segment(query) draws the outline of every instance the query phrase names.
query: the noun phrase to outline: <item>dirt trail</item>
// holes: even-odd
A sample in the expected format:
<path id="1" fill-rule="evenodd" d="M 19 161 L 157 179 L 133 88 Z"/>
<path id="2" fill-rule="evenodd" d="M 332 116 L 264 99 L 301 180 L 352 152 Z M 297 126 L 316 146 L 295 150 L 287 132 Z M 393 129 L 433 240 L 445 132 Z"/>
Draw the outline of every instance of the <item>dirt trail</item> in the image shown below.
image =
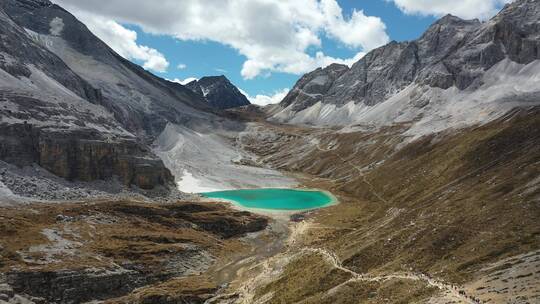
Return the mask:
<path id="1" fill-rule="evenodd" d="M 256 274 L 231 293 L 222 293 L 209 300 L 205 303 L 264 303 L 274 295 L 268 293 L 256 302 L 254 298 L 257 287 L 269 282 L 277 277 L 292 260 L 308 253 L 319 255 L 331 266 L 349 274 L 351 278 L 328 290 L 328 295 L 336 292 L 343 286 L 353 282 L 382 282 L 394 279 L 420 281 L 431 287 L 437 288 L 453 299 L 463 303 L 475 304 L 481 302 L 465 293 L 464 289 L 458 286 L 451 285 L 422 273 L 403 272 L 380 275 L 361 274 L 344 267 L 337 254 L 327 249 L 320 248 L 302 247 L 300 238 L 309 229 L 343 229 L 355 231 L 357 229 L 347 228 L 331 227 L 305 222 L 299 224 L 288 233 L 281 229 L 280 246 L 273 247 L 268 244 L 256 244 L 259 248 L 247 256 L 241 257 L 217 271 L 218 276 L 223 276 L 223 282 L 231 278 L 223 274 L 228 273 L 236 273 L 242 269 L 255 270 Z M 359 173 L 364 183 L 369 187 L 369 191 L 379 200 L 386 204 L 390 204 L 366 177 L 363 169 L 353 163 L 349 160 L 335 152 L 335 148 L 322 148 L 318 140 L 314 145 L 319 151 L 332 153 Z M 283 248 L 284 242 L 290 248 L 285 252 L 279 253 L 278 248 Z M 289 249 L 295 247 L 294 253 Z"/>
<path id="2" fill-rule="evenodd" d="M 329 295 L 335 293 L 342 287 L 353 282 L 382 282 L 394 279 L 420 281 L 431 287 L 435 287 L 445 293 L 446 296 L 461 303 L 476 304 L 483 302 L 471 296 L 466 294 L 464 288 L 446 283 L 422 273 L 404 272 L 391 273 L 382 275 L 374 275 L 358 273 L 345 267 L 336 253 L 324 248 L 301 247 L 294 246 L 301 242 L 300 237 L 304 234 L 306 230 L 313 228 L 326 228 L 307 222 L 303 222 L 292 228 L 290 233 L 286 242 L 290 248 L 295 247 L 294 254 L 290 251 L 282 253 L 273 252 L 269 255 L 267 254 L 265 259 L 260 254 L 258 259 L 251 260 L 247 263 L 237 263 L 244 264 L 241 268 L 258 269 L 257 274 L 238 288 L 234 292 L 221 294 L 207 301 L 206 303 L 262 303 L 269 299 L 260 299 L 254 302 L 255 291 L 257 287 L 269 282 L 278 277 L 285 267 L 293 260 L 306 254 L 315 254 L 320 256 L 331 266 L 346 273 L 350 274 L 351 278 L 335 286 L 326 292 Z M 229 265 L 226 270 L 238 269 Z M 268 294 L 267 297 L 271 298 L 272 294 Z"/>
<path id="3" fill-rule="evenodd" d="M 350 279 L 334 287 L 328 291 L 329 294 L 336 292 L 340 287 L 352 282 L 364 281 L 369 282 L 378 282 L 396 279 L 423 281 L 428 285 L 442 290 L 465 303 L 472 303 L 470 304 L 482 303 L 478 300 L 465 294 L 464 289 L 443 282 L 421 273 L 413 273 L 409 272 L 395 273 L 377 276 L 357 273 L 343 266 L 338 256 L 334 253 L 328 250 L 319 248 L 302 248 L 300 252 L 305 252 L 314 253 L 322 256 L 324 260 L 335 268 L 353 275 Z"/>

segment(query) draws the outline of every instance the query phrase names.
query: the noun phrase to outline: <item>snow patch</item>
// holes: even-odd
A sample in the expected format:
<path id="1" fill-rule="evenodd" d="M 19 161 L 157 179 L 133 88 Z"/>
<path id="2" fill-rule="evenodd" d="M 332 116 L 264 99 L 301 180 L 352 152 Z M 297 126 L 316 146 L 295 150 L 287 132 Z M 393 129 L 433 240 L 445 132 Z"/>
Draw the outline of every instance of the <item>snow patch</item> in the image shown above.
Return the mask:
<path id="1" fill-rule="evenodd" d="M 60 36 L 64 28 L 63 18 L 55 17 L 56 18 L 52 19 L 49 25 L 50 25 L 50 27 L 49 31 L 51 35 L 56 36 Z"/>
<path id="2" fill-rule="evenodd" d="M 206 87 L 202 87 L 201 85 L 201 89 L 204 97 L 206 97 L 210 92 L 210 90 Z"/>
<path id="3" fill-rule="evenodd" d="M 226 190 L 223 188 L 213 188 L 204 186 L 205 182 L 201 179 L 197 179 L 195 176 L 185 169 L 181 178 L 177 183 L 178 189 L 183 192 L 188 193 L 198 193 L 211 192 L 215 191 Z"/>

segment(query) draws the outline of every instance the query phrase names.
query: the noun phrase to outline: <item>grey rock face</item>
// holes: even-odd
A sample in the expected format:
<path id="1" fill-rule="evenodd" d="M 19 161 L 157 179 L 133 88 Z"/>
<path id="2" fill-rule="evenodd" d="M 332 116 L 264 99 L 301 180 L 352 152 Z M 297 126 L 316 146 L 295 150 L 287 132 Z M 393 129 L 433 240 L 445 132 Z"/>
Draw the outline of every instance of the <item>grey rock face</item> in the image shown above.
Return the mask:
<path id="1" fill-rule="evenodd" d="M 205 99 L 211 107 L 219 109 L 226 109 L 249 105 L 250 103 L 246 96 L 241 93 L 238 88 L 233 85 L 224 75 L 220 76 L 214 76 L 204 77 L 197 81 L 197 80 L 190 82 L 185 86 Z"/>
<path id="2" fill-rule="evenodd" d="M 141 286 L 145 283 L 143 278 L 136 271 L 125 270 L 109 271 L 97 272 L 85 271 L 41 272 L 37 271 L 19 272 L 15 272 L 7 274 L 7 280 L 16 292 L 29 292 L 34 296 L 38 295 L 43 298 L 47 299 L 47 303 L 81 303 L 96 299 L 108 298 L 123 295 L 137 287 Z"/>
<path id="3" fill-rule="evenodd" d="M 174 178 L 148 146 L 169 122 L 186 125 L 216 120 L 213 111 L 200 96 L 179 84 L 172 83 L 155 76 L 136 65 L 122 58 L 96 37 L 81 23 L 65 10 L 47 0 L 5 0 L 0 3 L 0 125 L 0 160 L 22 166 L 37 163 L 51 172 L 68 179 L 88 181 L 118 176 L 126 185 L 135 184 L 144 189 L 152 188 L 157 185 L 168 185 Z"/>
<path id="4" fill-rule="evenodd" d="M 346 65 L 332 64 L 325 68 L 320 68 L 303 76 L 295 85 L 293 89 L 288 94 L 280 104 L 284 107 L 286 107 L 292 104 L 296 112 L 308 107 L 322 100 L 324 95 L 326 94 L 333 85 L 336 80 L 350 70 Z"/>
<path id="5" fill-rule="evenodd" d="M 91 181 L 109 179 L 118 176 L 126 187 L 133 184 L 143 189 L 151 189 L 158 185 L 169 185 L 174 180 L 170 172 L 159 158 L 153 155 L 148 148 L 129 137 L 106 138 L 94 130 L 84 129 L 65 131 L 55 131 L 34 127 L 28 124 L 12 124 L 4 126 L 0 125 L 0 160 L 20 166 L 28 166 L 35 163 L 54 174 L 69 180 Z"/>
<path id="6" fill-rule="evenodd" d="M 291 105 L 294 112 L 303 110 L 318 102 L 341 105 L 351 102 L 373 105 L 383 102 L 412 83 L 416 83 L 444 89 L 454 86 L 461 90 L 472 88 L 486 70 L 506 58 L 519 63 L 529 63 L 540 58 L 540 0 L 519 0 L 505 6 L 503 10 L 488 22 L 482 23 L 477 20 L 465 20 L 449 15 L 442 18 L 435 23 L 417 40 L 399 43 L 395 41 L 370 52 L 346 71 L 330 82 L 331 86 L 321 86 L 310 95 L 304 94 L 309 92 L 309 82 L 329 68 L 317 70 L 306 75 L 299 81 L 280 105 L 284 108 Z"/>
<path id="7" fill-rule="evenodd" d="M 208 118 L 210 109 L 202 98 L 180 84 L 173 83 L 157 77 L 118 55 L 88 30 L 86 26 L 80 22 L 68 12 L 46 0 L 7 0 L 2 4 L 6 13 L 19 27 L 35 32 L 34 42 L 55 55 L 76 74 L 99 92 L 99 104 L 114 114 L 115 119 L 119 122 L 129 131 L 134 133 L 140 137 L 150 141 L 162 131 L 168 122 L 183 124 L 199 119 Z M 63 25 L 60 30 L 53 31 L 52 22 L 56 20 Z"/>
<path id="8" fill-rule="evenodd" d="M 62 60 L 50 52 L 42 48 L 34 41 L 30 39 L 26 31 L 13 22 L 7 14 L 0 9 L 0 41 L 0 68 L 15 77 L 21 76 L 28 77 L 32 74 L 27 65 L 33 65 L 58 82 L 79 96 L 93 103 L 99 103 L 101 98 L 99 90 L 94 88 L 71 70 Z M 8 5 L 7 1 L 4 5 Z M 21 3 L 26 5 L 26 2 Z"/>

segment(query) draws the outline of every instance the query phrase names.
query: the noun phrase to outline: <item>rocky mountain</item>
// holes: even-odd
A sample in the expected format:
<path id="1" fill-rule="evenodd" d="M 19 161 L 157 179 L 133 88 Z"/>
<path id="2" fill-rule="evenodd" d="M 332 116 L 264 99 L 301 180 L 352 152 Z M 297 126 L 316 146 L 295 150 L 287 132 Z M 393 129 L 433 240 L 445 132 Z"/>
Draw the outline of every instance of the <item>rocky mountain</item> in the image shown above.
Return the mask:
<path id="1" fill-rule="evenodd" d="M 114 114 L 115 118 L 129 131 L 141 136 L 159 134 L 167 122 L 186 122 L 206 115 L 196 110 L 205 110 L 209 109 L 199 96 L 182 86 L 157 77 L 138 66 L 122 58 L 95 36 L 80 22 L 68 12 L 60 7 L 45 0 L 9 0 L 3 2 L 4 10 L 15 23 L 26 31 L 29 37 L 37 44 L 60 58 L 70 69 L 100 92 L 100 99 L 98 103 Z"/>
<path id="2" fill-rule="evenodd" d="M 0 160 L 20 167 L 34 163 L 59 176 L 72 180 L 90 181 L 118 176 L 125 185 L 135 184 L 146 189 L 170 183 L 173 179 L 169 171 L 152 151 L 149 146 L 168 124 L 194 125 L 203 122 L 224 120 L 215 115 L 202 97 L 181 85 L 159 78 L 121 57 L 95 36 L 80 22 L 68 12 L 47 0 L 8 0 L 0 2 L 0 99 Z"/>
<path id="3" fill-rule="evenodd" d="M 509 4 L 497 15 L 487 22 L 475 20 L 463 20 L 454 16 L 448 15 L 435 22 L 417 41 L 393 42 L 370 52 L 349 69 L 335 65 L 306 74 L 299 80 L 272 117 L 279 121 L 331 125 L 344 125 L 353 123 L 378 126 L 420 120 L 426 124 L 434 122 L 427 120 L 436 116 L 445 126 L 471 123 L 475 115 L 482 112 L 498 112 L 493 118 L 507 111 L 507 98 L 511 97 L 513 101 L 526 103 L 538 99 L 538 79 L 540 52 L 540 2 L 536 0 L 521 0 Z M 469 104 L 459 108 L 463 110 L 468 107 L 469 116 L 459 117 L 452 106 L 465 100 Z M 512 82 L 518 86 L 506 86 Z M 437 130 L 443 126 L 432 126 Z"/>
<path id="4" fill-rule="evenodd" d="M 323 99 L 324 94 L 326 94 L 336 80 L 349 70 L 348 66 L 339 64 L 332 64 L 327 67 L 318 69 L 305 75 L 298 81 L 293 89 L 287 95 L 280 104 L 283 107 L 291 106 L 293 111 L 300 111 L 310 107 Z"/>
<path id="5" fill-rule="evenodd" d="M 246 96 L 240 92 L 240 90 L 229 81 L 225 76 L 221 75 L 222 76 L 212 76 L 204 77 L 199 80 L 195 80 L 187 84 L 186 87 L 190 89 L 197 94 L 203 97 L 211 107 L 219 109 L 227 109 L 249 105 L 250 103 Z"/>
<path id="6" fill-rule="evenodd" d="M 334 64 L 305 75 L 280 105 L 265 108 L 241 107 L 228 111 L 217 110 L 205 96 L 214 81 L 193 84 L 196 90 L 158 78 L 116 54 L 66 11 L 46 0 L 1 0 L 0 5 L 0 304 L 12 303 L 344 303 L 540 303 L 540 131 L 539 1 L 516 0 L 491 20 L 483 23 L 447 16 L 436 23 L 418 40 L 387 45 L 370 53 L 352 67 Z M 197 193 L 227 189 L 274 188 L 319 189 L 333 194 L 336 203 L 316 210 L 291 211 L 238 210 L 230 205 L 176 192 L 172 188 Z M 317 127 L 266 122 L 269 111 L 272 119 Z M 347 125 L 342 128 L 322 128 L 318 125 Z"/>

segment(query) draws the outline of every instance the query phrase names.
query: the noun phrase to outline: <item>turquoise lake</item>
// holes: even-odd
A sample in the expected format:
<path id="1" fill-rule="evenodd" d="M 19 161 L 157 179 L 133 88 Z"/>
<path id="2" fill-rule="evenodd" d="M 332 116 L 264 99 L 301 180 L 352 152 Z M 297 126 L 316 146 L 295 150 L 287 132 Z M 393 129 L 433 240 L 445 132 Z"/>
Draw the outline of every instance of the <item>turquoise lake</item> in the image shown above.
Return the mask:
<path id="1" fill-rule="evenodd" d="M 249 208 L 290 211 L 313 209 L 328 206 L 334 203 L 335 199 L 327 193 L 320 191 L 289 189 L 268 188 L 266 189 L 253 189 L 233 190 L 201 193 L 204 197 L 230 200 L 244 207 Z"/>

